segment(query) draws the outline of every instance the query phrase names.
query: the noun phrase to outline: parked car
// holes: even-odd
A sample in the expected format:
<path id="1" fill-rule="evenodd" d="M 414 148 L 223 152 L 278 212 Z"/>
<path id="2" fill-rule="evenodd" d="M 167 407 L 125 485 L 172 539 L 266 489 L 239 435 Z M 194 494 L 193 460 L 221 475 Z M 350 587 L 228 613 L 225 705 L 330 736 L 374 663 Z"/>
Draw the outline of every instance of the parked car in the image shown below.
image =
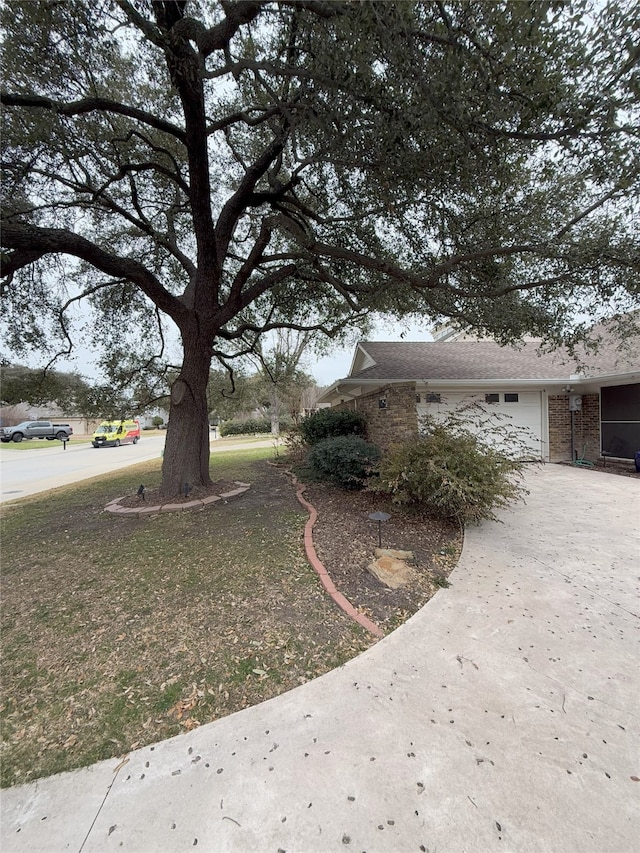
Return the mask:
<path id="1" fill-rule="evenodd" d="M 0 441 L 7 444 L 9 441 L 20 442 L 24 439 L 28 440 L 36 438 L 43 439 L 52 440 L 56 439 L 64 441 L 68 440 L 73 433 L 72 427 L 68 424 L 58 424 L 48 421 L 26 421 L 14 426 L 0 428 Z"/>

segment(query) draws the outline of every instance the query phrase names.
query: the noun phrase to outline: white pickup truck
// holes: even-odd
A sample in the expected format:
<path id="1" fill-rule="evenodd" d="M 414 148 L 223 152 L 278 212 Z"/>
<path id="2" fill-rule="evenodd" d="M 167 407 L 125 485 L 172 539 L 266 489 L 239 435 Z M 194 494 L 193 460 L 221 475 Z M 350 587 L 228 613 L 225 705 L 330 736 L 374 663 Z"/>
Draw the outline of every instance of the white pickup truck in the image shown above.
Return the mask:
<path id="1" fill-rule="evenodd" d="M 11 441 L 20 442 L 24 439 L 31 439 L 35 438 L 51 440 L 57 439 L 63 441 L 67 441 L 74 431 L 68 424 L 58 424 L 47 421 L 27 421 L 14 426 L 0 428 L 0 441 L 7 443 Z"/>

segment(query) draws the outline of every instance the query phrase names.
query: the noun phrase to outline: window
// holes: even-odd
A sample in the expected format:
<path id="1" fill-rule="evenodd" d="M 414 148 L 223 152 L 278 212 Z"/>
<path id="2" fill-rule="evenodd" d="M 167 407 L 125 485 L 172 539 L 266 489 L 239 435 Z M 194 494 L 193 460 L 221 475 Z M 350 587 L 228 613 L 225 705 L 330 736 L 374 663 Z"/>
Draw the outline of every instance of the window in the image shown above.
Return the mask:
<path id="1" fill-rule="evenodd" d="M 624 459 L 633 459 L 640 446 L 640 382 L 622 386 L 606 386 L 601 389 L 601 442 L 602 452 L 612 456 Z"/>
<path id="2" fill-rule="evenodd" d="M 441 394 L 437 393 L 427 393 L 426 398 L 426 403 L 440 403 L 442 402 L 441 398 Z"/>
<path id="3" fill-rule="evenodd" d="M 387 409 L 387 399 L 385 398 L 380 398 L 379 401 L 379 409 Z"/>
<path id="4" fill-rule="evenodd" d="M 486 394 L 485 395 L 485 402 L 488 403 L 499 403 L 499 394 L 495 393 L 488 393 Z"/>
<path id="5" fill-rule="evenodd" d="M 420 404 L 419 403 L 421 402 L 421 398 L 420 394 L 416 394 L 416 403 Z"/>
<path id="6" fill-rule="evenodd" d="M 518 393 L 505 393 L 504 396 L 504 402 L 507 403 L 516 403 L 519 401 L 519 397 Z"/>

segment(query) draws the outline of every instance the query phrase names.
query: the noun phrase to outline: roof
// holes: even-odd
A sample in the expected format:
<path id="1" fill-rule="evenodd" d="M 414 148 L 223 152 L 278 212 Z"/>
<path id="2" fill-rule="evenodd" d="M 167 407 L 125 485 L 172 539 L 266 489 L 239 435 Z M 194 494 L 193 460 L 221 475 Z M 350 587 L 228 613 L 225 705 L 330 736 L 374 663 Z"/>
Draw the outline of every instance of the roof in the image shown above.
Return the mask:
<path id="1" fill-rule="evenodd" d="M 517 346 L 502 346 L 491 340 L 438 341 L 428 342 L 389 342 L 361 341 L 357 345 L 349 375 L 333 384 L 321 397 L 321 402 L 327 402 L 351 387 L 398 382 L 415 382 L 419 383 L 450 382 L 457 384 L 508 381 L 552 383 L 584 381 L 626 376 L 628 381 L 639 381 L 631 375 L 640 373 L 640 338 L 636 337 L 622 342 L 602 326 L 597 328 L 600 339 L 599 347 L 594 353 L 581 347 L 574 358 L 565 348 L 545 353 L 539 341 L 523 342 Z"/>
<path id="2" fill-rule="evenodd" d="M 605 347 L 594 356 L 582 355 L 578 361 L 565 351 L 543 353 L 538 342 L 526 342 L 517 347 L 503 347 L 492 341 L 426 342 L 379 342 L 361 341 L 358 348 L 348 379 L 396 381 L 459 380 L 476 380 L 520 379 L 527 380 L 566 379 L 578 373 L 592 377 L 630 371 L 634 367 L 640 367 L 640 358 L 636 356 L 634 365 L 630 366 L 628 358 L 611 347 Z"/>

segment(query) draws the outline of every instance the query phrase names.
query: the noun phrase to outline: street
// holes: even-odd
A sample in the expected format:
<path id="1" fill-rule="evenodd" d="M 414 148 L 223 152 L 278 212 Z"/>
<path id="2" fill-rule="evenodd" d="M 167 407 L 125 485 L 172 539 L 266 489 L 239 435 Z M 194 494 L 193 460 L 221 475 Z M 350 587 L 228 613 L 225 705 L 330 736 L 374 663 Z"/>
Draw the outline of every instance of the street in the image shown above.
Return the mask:
<path id="1" fill-rule="evenodd" d="M 12 450 L 10 445 L 0 444 L 0 503 L 17 499 L 125 468 L 131 465 L 161 457 L 166 436 L 156 436 L 143 436 L 137 445 L 126 445 L 95 449 L 90 443 L 78 445 L 68 444 L 65 450 L 59 441 L 47 442 L 45 448 L 40 441 L 32 441 L 33 449 Z M 240 439 L 236 442 L 216 440 L 211 442 L 211 453 L 253 448 L 274 446 L 274 438 L 263 438 L 248 441 Z"/>
<path id="2" fill-rule="evenodd" d="M 39 441 L 33 441 L 33 450 L 14 450 L 0 443 L 0 502 L 5 502 L 118 470 L 137 463 L 160 457 L 164 446 L 165 436 L 142 437 L 138 444 L 123 445 L 119 447 L 93 448 L 91 444 L 77 444 L 69 443 L 65 449 L 60 441 L 48 442 L 44 449 Z"/>

